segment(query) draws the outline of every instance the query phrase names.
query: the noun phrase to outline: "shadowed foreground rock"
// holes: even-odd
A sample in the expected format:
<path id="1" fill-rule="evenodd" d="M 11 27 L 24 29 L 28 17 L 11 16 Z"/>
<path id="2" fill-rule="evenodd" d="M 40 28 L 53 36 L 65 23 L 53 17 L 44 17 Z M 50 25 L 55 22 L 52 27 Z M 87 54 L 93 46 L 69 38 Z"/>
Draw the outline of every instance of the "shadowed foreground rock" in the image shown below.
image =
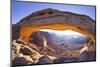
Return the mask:
<path id="1" fill-rule="evenodd" d="M 48 58 L 48 57 L 44 56 L 40 58 L 38 63 L 36 64 L 50 64 L 54 62 L 52 61 Z"/>
<path id="2" fill-rule="evenodd" d="M 78 57 L 62 57 L 53 61 L 55 62 L 53 63 L 65 63 L 78 62 L 79 61 Z"/>
<path id="3" fill-rule="evenodd" d="M 85 62 L 90 61 L 95 61 L 96 59 L 96 52 L 94 51 L 89 51 L 91 52 L 84 51 L 84 52 L 80 54 L 79 61 Z"/>
<path id="4" fill-rule="evenodd" d="M 33 62 L 32 58 L 29 57 L 31 56 L 18 56 L 12 61 L 14 66 L 23 65 L 28 65 L 32 63 Z"/>

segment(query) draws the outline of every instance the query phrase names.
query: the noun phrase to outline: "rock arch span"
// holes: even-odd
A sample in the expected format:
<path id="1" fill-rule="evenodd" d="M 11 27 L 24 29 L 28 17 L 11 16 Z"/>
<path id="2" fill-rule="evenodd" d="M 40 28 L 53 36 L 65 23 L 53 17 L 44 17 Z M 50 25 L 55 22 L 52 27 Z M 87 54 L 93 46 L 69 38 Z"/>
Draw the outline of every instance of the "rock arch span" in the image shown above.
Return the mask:
<path id="1" fill-rule="evenodd" d="M 20 31 L 21 33 L 22 40 L 25 40 L 23 41 L 28 42 L 28 39 L 30 35 L 34 32 L 39 31 L 41 29 L 46 29 L 59 30 L 72 30 L 80 33 L 85 35 L 86 36 L 90 38 L 95 42 L 95 36 L 89 32 L 83 29 L 76 26 L 74 26 L 66 24 L 50 24 L 52 25 L 48 25 L 36 26 L 30 26 L 32 27 L 28 26 L 27 27 L 25 26 L 26 27 L 21 27 Z"/>
<path id="2" fill-rule="evenodd" d="M 90 38 L 95 42 L 96 38 L 96 24 L 95 20 L 92 19 L 88 16 L 74 13 L 61 11 L 59 10 L 49 8 L 45 9 L 42 10 L 38 11 L 37 11 L 33 13 L 32 13 L 29 15 L 25 17 L 16 24 L 18 26 L 20 26 L 19 32 L 20 30 L 20 35 L 25 42 L 28 42 L 28 38 L 32 32 L 38 31 L 40 29 L 46 29 L 61 30 L 72 30 L 83 34 Z"/>

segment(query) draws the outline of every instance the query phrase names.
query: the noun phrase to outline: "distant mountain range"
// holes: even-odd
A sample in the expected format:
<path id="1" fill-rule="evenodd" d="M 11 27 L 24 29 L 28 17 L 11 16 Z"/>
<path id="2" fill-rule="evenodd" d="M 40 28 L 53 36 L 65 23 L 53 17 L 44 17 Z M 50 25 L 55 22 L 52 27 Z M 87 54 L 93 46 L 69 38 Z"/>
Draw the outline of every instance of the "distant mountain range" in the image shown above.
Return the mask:
<path id="1" fill-rule="evenodd" d="M 89 39 L 84 36 L 76 35 L 71 35 L 61 36 L 57 36 L 53 35 L 54 40 L 59 43 L 70 44 L 82 44 L 84 43 Z"/>

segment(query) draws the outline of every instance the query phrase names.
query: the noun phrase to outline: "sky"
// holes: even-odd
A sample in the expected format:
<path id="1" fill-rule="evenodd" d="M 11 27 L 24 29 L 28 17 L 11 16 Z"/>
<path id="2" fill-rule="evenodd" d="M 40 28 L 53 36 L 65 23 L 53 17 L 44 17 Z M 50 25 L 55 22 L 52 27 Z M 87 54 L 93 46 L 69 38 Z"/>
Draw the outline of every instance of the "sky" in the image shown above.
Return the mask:
<path id="1" fill-rule="evenodd" d="M 11 10 L 12 20 L 12 24 L 16 24 L 18 22 L 26 16 L 30 14 L 39 10 L 45 9 L 46 8 L 50 8 L 57 9 L 63 11 L 74 12 L 72 13 L 82 14 L 86 15 L 90 17 L 94 20 L 96 19 L 95 15 L 96 9 L 95 11 L 96 7 L 94 6 L 90 6 L 86 5 L 88 6 L 84 5 L 86 6 L 81 5 L 77 5 L 67 4 L 62 4 L 48 3 L 41 3 L 37 2 L 39 3 L 35 2 L 24 2 L 16 1 L 12 0 Z"/>
<path id="2" fill-rule="evenodd" d="M 69 36 L 68 35 L 74 36 L 75 35 L 85 36 L 83 34 L 70 30 L 56 30 L 46 29 L 42 29 L 39 31 L 45 31 L 50 33 L 54 33 L 60 35 L 67 36 L 65 35 Z"/>
<path id="3" fill-rule="evenodd" d="M 56 34 L 58 36 L 66 37 L 70 36 L 74 38 L 83 37 L 85 37 L 85 35 L 81 34 L 81 33 L 70 30 L 56 30 L 46 29 L 42 29 L 38 31 L 43 31 L 48 32 L 52 34 Z"/>

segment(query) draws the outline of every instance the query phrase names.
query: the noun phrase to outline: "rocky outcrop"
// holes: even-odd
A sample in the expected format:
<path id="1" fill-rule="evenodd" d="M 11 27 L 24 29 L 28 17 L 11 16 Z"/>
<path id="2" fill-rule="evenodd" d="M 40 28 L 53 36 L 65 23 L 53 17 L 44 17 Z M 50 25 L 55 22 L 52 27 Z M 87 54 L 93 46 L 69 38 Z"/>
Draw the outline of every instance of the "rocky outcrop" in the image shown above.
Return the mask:
<path id="1" fill-rule="evenodd" d="M 12 61 L 14 66 L 20 65 L 24 65 L 35 64 L 38 62 L 39 58 L 43 56 L 44 55 L 42 55 L 37 51 L 34 49 L 34 50 L 28 46 L 21 44 L 17 43 L 15 39 L 12 46 Z M 36 49 L 38 49 L 37 47 Z"/>
<path id="2" fill-rule="evenodd" d="M 42 48 L 42 50 L 40 51 L 38 46 L 34 44 L 30 43 L 28 44 L 30 45 L 26 45 L 23 41 L 20 40 L 21 42 L 15 40 L 13 41 L 12 50 L 12 60 L 13 66 L 27 65 L 40 64 L 44 64 L 59 63 L 67 63 L 74 62 L 78 62 L 82 61 L 80 62 L 89 61 L 95 61 L 96 59 L 96 55 L 95 51 L 91 50 L 93 51 L 89 50 L 90 51 L 84 51 L 79 54 L 79 56 L 68 56 L 62 55 L 62 53 L 60 53 L 60 55 L 57 53 L 53 53 L 54 49 L 48 46 L 44 48 L 46 49 Z M 44 52 L 45 53 L 42 52 L 43 50 Z M 66 52 L 62 52 L 64 53 Z M 69 52 L 70 54 L 70 51 Z"/>
<path id="3" fill-rule="evenodd" d="M 41 51 L 43 53 L 46 52 L 48 55 L 53 55 L 53 56 L 59 53 L 59 49 L 58 46 L 55 44 L 51 34 L 47 32 L 44 32 L 44 31 L 37 31 L 37 32 L 34 32 L 30 35 L 29 42 L 35 44 L 39 48 L 39 51 Z M 45 37 L 47 43 L 47 47 L 45 48 L 45 51 L 42 50 L 44 49 L 44 43 L 43 43 L 44 41 L 43 41 L 43 37 Z M 42 37 L 42 36 L 44 36 Z M 43 51 L 43 52 L 42 51 Z"/>

